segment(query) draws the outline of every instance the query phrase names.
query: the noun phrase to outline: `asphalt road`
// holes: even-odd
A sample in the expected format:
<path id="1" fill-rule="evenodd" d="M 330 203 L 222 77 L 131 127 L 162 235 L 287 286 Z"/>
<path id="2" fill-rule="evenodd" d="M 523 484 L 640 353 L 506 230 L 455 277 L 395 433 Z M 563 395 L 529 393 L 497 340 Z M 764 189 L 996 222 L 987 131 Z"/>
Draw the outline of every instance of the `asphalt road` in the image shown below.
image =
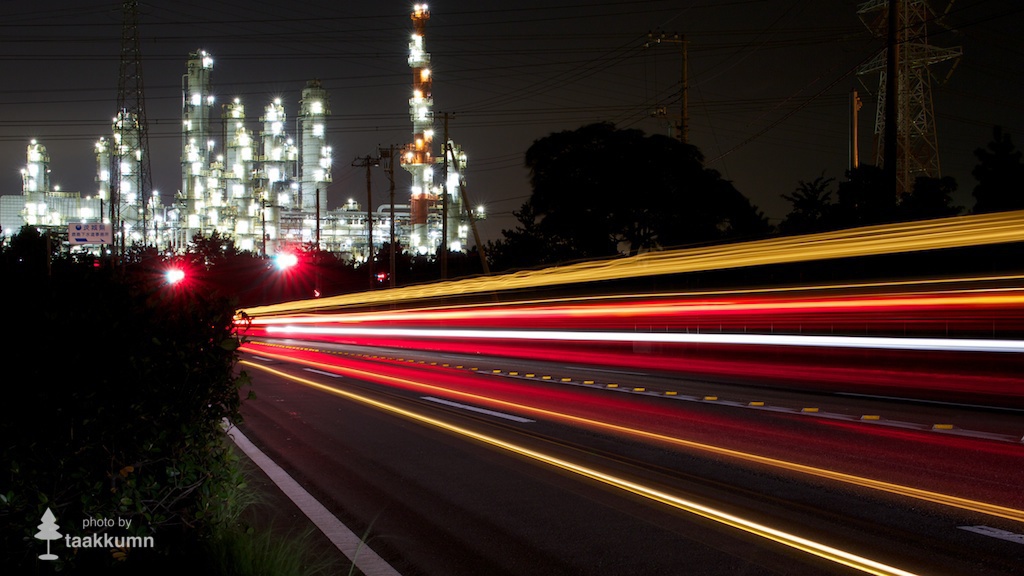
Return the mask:
<path id="1" fill-rule="evenodd" d="M 676 380 L 669 377 L 512 361 L 336 347 L 323 354 L 305 345 L 254 348 L 242 356 L 258 398 L 243 403 L 244 433 L 402 575 L 737 574 L 791 574 L 896 573 L 985 575 L 1024 574 L 1024 495 L 1024 445 L 1014 440 L 1024 427 L 1019 413 L 865 398 L 839 398 L 716 384 Z M 875 484 L 911 489 L 896 494 Z"/>

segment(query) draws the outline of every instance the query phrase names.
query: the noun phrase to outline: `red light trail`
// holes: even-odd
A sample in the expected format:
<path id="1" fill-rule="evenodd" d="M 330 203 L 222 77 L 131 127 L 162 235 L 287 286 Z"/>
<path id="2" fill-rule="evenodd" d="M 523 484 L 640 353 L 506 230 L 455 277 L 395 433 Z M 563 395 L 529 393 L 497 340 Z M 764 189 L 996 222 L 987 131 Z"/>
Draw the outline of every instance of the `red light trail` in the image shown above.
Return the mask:
<path id="1" fill-rule="evenodd" d="M 295 338 L 339 343 L 454 352 L 654 370 L 701 377 L 732 378 L 833 391 L 1024 407 L 1024 289 L 993 286 L 993 279 L 966 279 L 911 285 L 898 283 L 836 288 L 826 286 L 771 290 L 585 298 L 381 311 L 351 310 L 318 314 L 288 314 L 252 318 L 247 334 L 252 338 Z"/>
<path id="2" fill-rule="evenodd" d="M 1016 503 L 1019 495 L 1004 482 L 990 483 L 979 479 L 969 487 L 957 482 L 951 486 L 970 492 L 972 499 L 870 478 L 857 468 L 874 470 L 895 468 L 891 465 L 879 468 L 879 463 L 905 461 L 907 445 L 919 456 L 935 462 L 926 481 L 941 484 L 943 467 L 951 450 L 985 453 L 990 462 L 1001 462 L 987 471 L 994 476 L 1013 469 L 1012 475 L 1020 474 L 1019 462 L 1024 453 L 1017 447 L 944 437 L 937 445 L 920 433 L 865 427 L 836 428 L 829 420 L 814 424 L 821 433 L 788 441 L 761 422 L 748 422 L 729 414 L 682 411 L 676 407 L 641 403 L 619 395 L 608 397 L 579 394 L 577 389 L 558 390 L 524 386 L 433 367 L 415 367 L 347 358 L 311 350 L 288 350 L 285 354 L 277 348 L 246 344 L 245 351 L 265 357 L 275 358 L 383 385 L 453 399 L 508 412 L 524 414 L 690 450 L 694 450 L 878 490 L 1023 522 L 1024 511 L 975 499 L 984 484 L 993 484 L 984 491 L 993 498 Z M 797 462 L 814 454 L 840 452 L 848 457 L 833 460 L 826 468 Z M 891 442 L 862 444 L 856 438 L 862 435 L 886 437 Z M 693 439 L 708 435 L 706 431 L 715 431 L 709 438 L 718 438 L 718 443 Z M 257 363 L 245 362 L 246 366 L 268 370 Z M 778 456 L 765 456 L 765 451 L 774 452 Z"/>

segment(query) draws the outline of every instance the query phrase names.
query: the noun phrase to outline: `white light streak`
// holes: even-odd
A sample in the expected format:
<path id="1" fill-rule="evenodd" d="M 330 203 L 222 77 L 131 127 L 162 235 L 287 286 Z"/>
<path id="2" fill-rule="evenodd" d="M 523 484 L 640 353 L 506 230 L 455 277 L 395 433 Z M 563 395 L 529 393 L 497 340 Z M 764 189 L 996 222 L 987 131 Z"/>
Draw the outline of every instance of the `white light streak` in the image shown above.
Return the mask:
<path id="1" fill-rule="evenodd" d="M 922 338 L 763 334 L 703 333 L 670 333 L 508 330 L 480 330 L 460 329 L 442 330 L 391 328 L 364 328 L 286 325 L 288 326 L 267 326 L 267 333 L 286 335 L 310 335 L 423 338 L 432 339 L 471 339 L 585 342 L 628 342 L 694 344 L 747 345 L 907 350 L 930 351 L 1024 353 L 1024 341 L 992 339 Z"/>

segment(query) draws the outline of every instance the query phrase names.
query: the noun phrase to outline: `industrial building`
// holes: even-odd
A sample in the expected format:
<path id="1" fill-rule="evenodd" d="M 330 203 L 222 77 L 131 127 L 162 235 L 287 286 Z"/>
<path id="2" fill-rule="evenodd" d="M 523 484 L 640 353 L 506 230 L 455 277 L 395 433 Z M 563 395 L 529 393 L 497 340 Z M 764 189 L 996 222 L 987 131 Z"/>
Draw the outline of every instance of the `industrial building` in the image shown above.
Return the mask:
<path id="1" fill-rule="evenodd" d="M 94 145 L 97 169 L 95 193 L 86 196 L 50 189 L 48 156 L 44 145 L 32 140 L 27 152 L 21 196 L 5 196 L 0 207 L 0 222 L 7 238 L 25 224 L 63 229 L 70 223 L 110 223 L 117 244 L 153 246 L 170 251 L 182 251 L 196 234 L 230 236 L 239 249 L 269 255 L 303 244 L 313 244 L 350 260 L 363 261 L 393 237 L 402 250 L 429 255 L 444 247 L 452 251 L 465 251 L 470 221 L 461 198 L 467 156 L 452 142 L 446 142 L 440 158 L 433 154 L 434 121 L 429 55 L 424 48 L 424 27 L 429 14 L 425 5 L 417 5 L 411 14 L 415 30 L 409 44 L 409 65 L 413 73 L 412 95 L 409 101 L 413 138 L 410 144 L 391 153 L 410 174 L 409 200 L 366 207 L 352 199 L 356 191 L 346 192 L 344 204 L 328 210 L 328 193 L 334 160 L 327 127 L 331 112 L 330 97 L 319 80 L 310 80 L 301 91 L 294 121 L 290 120 L 281 99 L 265 105 L 256 124 L 248 121 L 245 104 L 239 99 L 220 105 L 213 95 L 214 57 L 201 49 L 190 53 L 182 79 L 181 146 L 181 187 L 170 204 L 163 204 L 158 193 L 145 187 L 144 142 L 138 116 L 123 109 L 112 121 L 112 136 L 100 138 Z M 448 173 L 435 184 L 435 170 Z M 385 164 L 393 159 L 377 158 Z"/>

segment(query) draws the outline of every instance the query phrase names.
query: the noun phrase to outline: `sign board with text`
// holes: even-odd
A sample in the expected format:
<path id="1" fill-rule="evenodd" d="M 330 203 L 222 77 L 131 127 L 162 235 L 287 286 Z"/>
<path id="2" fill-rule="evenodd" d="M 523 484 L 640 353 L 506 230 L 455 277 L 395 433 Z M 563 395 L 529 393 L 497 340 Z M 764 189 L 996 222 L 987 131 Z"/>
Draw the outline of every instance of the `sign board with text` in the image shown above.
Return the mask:
<path id="1" fill-rule="evenodd" d="M 88 244 L 111 244 L 113 239 L 112 230 L 110 224 L 98 223 L 72 223 L 68 225 L 68 235 L 69 243 L 73 245 Z"/>

